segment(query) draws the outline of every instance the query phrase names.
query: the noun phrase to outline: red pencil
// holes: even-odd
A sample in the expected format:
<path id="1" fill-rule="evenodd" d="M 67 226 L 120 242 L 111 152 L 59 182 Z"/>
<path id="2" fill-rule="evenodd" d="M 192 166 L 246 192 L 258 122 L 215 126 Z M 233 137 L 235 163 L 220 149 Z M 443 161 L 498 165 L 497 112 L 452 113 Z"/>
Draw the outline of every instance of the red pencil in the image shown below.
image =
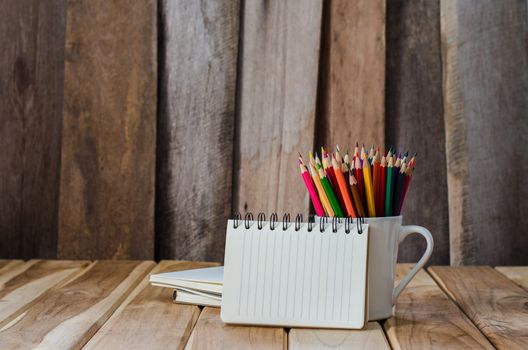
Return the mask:
<path id="1" fill-rule="evenodd" d="M 363 207 L 366 208 L 366 200 L 364 186 L 363 173 L 361 163 L 359 157 L 354 157 L 354 174 L 357 182 L 358 192 L 359 192 Z"/>

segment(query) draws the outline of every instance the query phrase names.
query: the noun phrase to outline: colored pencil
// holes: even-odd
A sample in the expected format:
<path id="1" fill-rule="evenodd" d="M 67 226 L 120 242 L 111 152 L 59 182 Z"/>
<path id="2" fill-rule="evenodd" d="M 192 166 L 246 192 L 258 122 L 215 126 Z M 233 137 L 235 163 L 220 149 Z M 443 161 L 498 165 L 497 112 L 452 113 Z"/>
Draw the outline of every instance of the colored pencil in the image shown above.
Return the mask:
<path id="1" fill-rule="evenodd" d="M 349 171 L 351 168 L 350 158 L 348 150 L 347 150 L 346 154 L 345 152 L 344 161 L 342 167 L 343 174 L 345 175 L 345 179 L 349 184 Z"/>
<path id="2" fill-rule="evenodd" d="M 399 201 L 398 208 L 398 214 L 400 214 L 404 201 L 406 195 L 410 186 L 414 169 L 415 163 L 415 157 L 413 157 L 410 161 L 408 166 L 405 171 L 405 176 L 402 195 Z"/>
<path id="3" fill-rule="evenodd" d="M 372 162 L 373 184 L 373 191 L 374 203 L 376 210 L 376 212 L 377 216 L 381 216 L 381 212 L 380 214 L 377 209 L 378 208 L 380 185 L 380 162 L 379 147 L 375 152 L 373 156 Z"/>
<path id="4" fill-rule="evenodd" d="M 385 195 L 386 187 L 386 167 L 387 163 L 385 154 L 383 156 L 380 163 L 380 182 L 378 190 L 378 196 L 376 202 L 376 211 L 378 216 L 383 216 L 384 214 Z"/>
<path id="5" fill-rule="evenodd" d="M 348 186 L 346 182 L 342 171 L 335 157 L 332 157 L 332 163 L 334 170 L 335 175 L 336 173 L 336 179 L 340 189 L 341 194 L 343 199 L 348 218 L 349 217 L 355 218 L 358 215 L 356 215 L 348 189 Z"/>
<path id="6" fill-rule="evenodd" d="M 359 157 L 355 157 L 354 162 L 354 173 L 357 183 L 358 190 L 360 195 L 360 198 L 364 207 L 365 207 L 366 203 L 366 200 L 364 188 L 364 184 L 362 170 L 361 163 Z"/>
<path id="7" fill-rule="evenodd" d="M 309 152 L 309 163 L 305 164 L 301 154 L 299 154 L 299 165 L 305 186 L 308 190 L 314 210 L 317 216 L 344 217 L 385 217 L 400 215 L 408 192 L 411 185 L 417 154 L 410 156 L 409 152 L 401 153 L 396 152 L 392 147 L 386 152 L 382 153 L 379 146 L 373 146 L 366 150 L 364 144 L 360 149 L 357 142 L 352 155 L 348 150 L 342 155 L 340 148 L 336 144 L 334 153 L 329 153 L 321 146 L 322 156 L 320 157 L 317 152 Z"/>
<path id="8" fill-rule="evenodd" d="M 402 163 L 399 174 L 398 173 L 398 178 L 396 182 L 394 195 L 393 204 L 393 211 L 394 215 L 398 215 L 400 214 L 399 209 L 399 205 L 403 192 L 404 183 L 405 179 L 405 174 L 406 164 Z"/>
<path id="9" fill-rule="evenodd" d="M 313 181 L 317 190 L 324 209 L 327 215 L 331 217 L 334 217 L 335 215 L 327 196 L 323 187 L 318 173 L 313 165 L 310 165 L 310 170 Z"/>
<path id="10" fill-rule="evenodd" d="M 363 177 L 365 188 L 366 197 L 368 214 L 371 217 L 375 217 L 376 215 L 374 199 L 372 186 L 373 186 L 372 178 L 371 173 L 371 167 L 369 161 L 365 158 L 363 161 Z"/>
<path id="11" fill-rule="evenodd" d="M 343 198 L 337 180 L 336 175 L 329 155 L 326 151 L 323 160 L 323 165 L 332 189 L 335 195 L 340 208 L 343 212 L 345 207 Z"/>
<path id="12" fill-rule="evenodd" d="M 343 217 L 343 213 L 340 208 L 336 198 L 331 187 L 327 177 L 325 174 L 324 170 L 321 166 L 318 170 L 322 185 L 328 198 L 331 205 L 335 214 L 335 216 L 339 217 Z"/>
<path id="13" fill-rule="evenodd" d="M 387 175 L 386 176 L 386 183 L 385 206 L 385 216 L 392 216 L 392 206 L 393 180 L 394 179 L 393 175 L 394 159 L 393 155 L 390 155 L 388 163 L 386 170 Z"/>
<path id="14" fill-rule="evenodd" d="M 318 216 L 324 216 L 324 213 L 325 214 L 313 183 L 309 173 L 308 172 L 302 160 L 303 159 L 299 159 L 299 164 L 301 172 L 301 174 L 305 183 L 305 185 L 308 191 L 314 207 L 315 211 Z"/>
<path id="15" fill-rule="evenodd" d="M 365 217 L 365 212 L 363 208 L 362 200 L 361 200 L 357 184 L 357 181 L 355 177 L 351 172 L 349 177 L 350 181 L 350 186 L 355 205 L 357 214 L 360 217 Z"/>

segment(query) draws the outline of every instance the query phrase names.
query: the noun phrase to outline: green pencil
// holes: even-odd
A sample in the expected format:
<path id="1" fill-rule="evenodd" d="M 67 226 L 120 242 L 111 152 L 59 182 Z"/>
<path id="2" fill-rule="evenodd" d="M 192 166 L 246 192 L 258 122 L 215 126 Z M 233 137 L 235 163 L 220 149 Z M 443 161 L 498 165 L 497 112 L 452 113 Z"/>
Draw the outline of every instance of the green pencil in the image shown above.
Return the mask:
<path id="1" fill-rule="evenodd" d="M 391 154 L 388 159 L 388 163 L 386 171 L 386 188 L 385 209 L 385 216 L 392 216 L 391 206 L 393 187 L 393 175 L 392 177 L 394 162 L 394 158 Z"/>
<path id="2" fill-rule="evenodd" d="M 339 205 L 335 196 L 328 180 L 325 175 L 323 170 L 322 167 L 319 167 L 319 173 L 322 185 L 327 195 L 331 205 L 335 213 L 336 217 L 344 217 L 343 213 Z"/>

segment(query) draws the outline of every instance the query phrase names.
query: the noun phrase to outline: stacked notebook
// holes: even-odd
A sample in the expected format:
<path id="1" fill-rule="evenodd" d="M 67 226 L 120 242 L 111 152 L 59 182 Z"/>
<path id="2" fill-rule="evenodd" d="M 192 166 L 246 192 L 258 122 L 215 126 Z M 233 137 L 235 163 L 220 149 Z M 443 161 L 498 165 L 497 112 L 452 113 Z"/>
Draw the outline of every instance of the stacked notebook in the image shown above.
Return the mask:
<path id="1" fill-rule="evenodd" d="M 214 267 L 174 272 L 162 273 L 150 276 L 150 281 L 152 285 L 164 287 L 173 288 L 173 301 L 179 303 L 193 304 L 197 305 L 206 306 L 220 307 L 221 301 L 223 282 L 223 266 L 218 267 Z"/>
<path id="2" fill-rule="evenodd" d="M 309 327 L 361 329 L 366 323 L 368 302 L 367 298 L 368 226 L 356 220 L 335 218 L 328 222 L 324 218 L 318 223 L 303 223 L 298 215 L 295 224 L 284 219 L 280 224 L 274 219 L 266 222 L 261 214 L 256 222 L 249 216 L 244 220 L 228 220 L 225 256 L 225 266 L 158 274 L 150 277 L 151 284 L 173 288 L 175 302 L 208 306 L 221 306 L 221 319 L 227 323 L 283 326 L 288 327 Z"/>

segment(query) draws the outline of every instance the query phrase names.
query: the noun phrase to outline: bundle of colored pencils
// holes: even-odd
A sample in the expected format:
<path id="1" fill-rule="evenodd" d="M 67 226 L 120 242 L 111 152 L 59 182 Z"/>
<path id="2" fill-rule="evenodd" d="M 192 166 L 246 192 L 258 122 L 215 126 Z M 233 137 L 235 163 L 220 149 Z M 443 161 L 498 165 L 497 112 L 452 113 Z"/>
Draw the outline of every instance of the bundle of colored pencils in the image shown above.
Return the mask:
<path id="1" fill-rule="evenodd" d="M 343 156 L 338 146 L 333 154 L 329 154 L 325 149 L 321 147 L 321 159 L 317 153 L 310 152 L 308 166 L 304 162 L 302 156 L 299 152 L 299 164 L 302 176 L 316 213 L 319 216 L 342 217 L 372 217 L 395 216 L 400 215 L 404 200 L 410 186 L 416 162 L 416 154 L 409 159 L 408 152 L 403 155 L 390 149 L 382 154 L 379 148 L 373 146 L 367 153 L 363 144 L 360 151 L 357 142 L 354 152 L 351 156 L 348 151 Z"/>

